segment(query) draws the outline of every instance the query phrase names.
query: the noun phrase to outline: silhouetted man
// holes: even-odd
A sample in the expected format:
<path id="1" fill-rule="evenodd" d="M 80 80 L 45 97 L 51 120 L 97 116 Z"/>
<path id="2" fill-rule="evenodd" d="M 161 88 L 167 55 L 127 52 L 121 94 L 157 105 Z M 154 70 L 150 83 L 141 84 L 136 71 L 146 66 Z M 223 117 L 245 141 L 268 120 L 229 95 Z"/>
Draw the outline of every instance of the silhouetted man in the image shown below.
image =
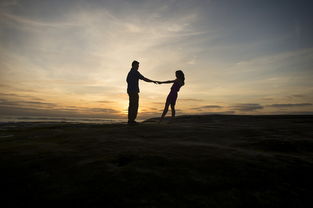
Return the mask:
<path id="1" fill-rule="evenodd" d="M 139 100 L 139 84 L 138 86 L 139 79 L 143 80 L 147 82 L 152 82 L 157 83 L 157 82 L 146 78 L 142 75 L 140 74 L 138 70 L 139 68 L 139 62 L 137 61 L 133 61 L 132 63 L 132 67 L 129 73 L 128 73 L 126 81 L 128 82 L 127 92 L 129 96 L 128 118 L 128 124 L 133 125 L 138 123 L 135 120 L 137 116 Z"/>

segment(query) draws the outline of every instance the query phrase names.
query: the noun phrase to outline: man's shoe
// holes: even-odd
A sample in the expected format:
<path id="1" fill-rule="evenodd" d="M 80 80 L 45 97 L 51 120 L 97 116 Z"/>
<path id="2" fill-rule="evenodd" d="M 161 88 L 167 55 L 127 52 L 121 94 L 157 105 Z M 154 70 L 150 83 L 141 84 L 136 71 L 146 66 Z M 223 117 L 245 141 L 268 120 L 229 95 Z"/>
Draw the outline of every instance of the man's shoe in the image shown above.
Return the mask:
<path id="1" fill-rule="evenodd" d="M 138 122 L 134 121 L 128 121 L 128 125 L 132 126 L 140 124 Z"/>

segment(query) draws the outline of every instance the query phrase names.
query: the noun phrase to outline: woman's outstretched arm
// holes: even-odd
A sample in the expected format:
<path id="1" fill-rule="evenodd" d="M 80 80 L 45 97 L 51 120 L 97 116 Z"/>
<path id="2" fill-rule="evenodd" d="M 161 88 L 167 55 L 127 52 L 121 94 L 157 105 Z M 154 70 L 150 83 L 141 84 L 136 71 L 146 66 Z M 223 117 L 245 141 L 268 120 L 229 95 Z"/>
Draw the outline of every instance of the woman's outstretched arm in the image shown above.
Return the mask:
<path id="1" fill-rule="evenodd" d="M 158 84 L 162 84 L 173 83 L 176 81 L 174 80 L 169 80 L 167 81 L 158 81 Z"/>

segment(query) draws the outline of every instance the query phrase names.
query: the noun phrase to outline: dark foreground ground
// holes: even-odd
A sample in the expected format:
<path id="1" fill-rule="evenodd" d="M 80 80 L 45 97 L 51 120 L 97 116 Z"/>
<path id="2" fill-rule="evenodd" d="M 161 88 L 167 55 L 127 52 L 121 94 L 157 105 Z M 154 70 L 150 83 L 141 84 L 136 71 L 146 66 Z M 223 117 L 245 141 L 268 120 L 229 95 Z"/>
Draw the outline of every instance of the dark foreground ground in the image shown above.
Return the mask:
<path id="1" fill-rule="evenodd" d="M 186 116 L 177 118 L 175 122 L 158 124 L 152 119 L 134 127 L 129 127 L 124 124 L 101 124 L 35 123 L 0 124 L 0 179 L 1 205 L 9 203 L 10 207 L 17 205 L 24 207 L 30 205 L 43 207 L 59 205 L 78 207 L 201 207 L 312 207 L 313 179 L 313 116 L 231 116 L 212 115 L 208 116 Z"/>

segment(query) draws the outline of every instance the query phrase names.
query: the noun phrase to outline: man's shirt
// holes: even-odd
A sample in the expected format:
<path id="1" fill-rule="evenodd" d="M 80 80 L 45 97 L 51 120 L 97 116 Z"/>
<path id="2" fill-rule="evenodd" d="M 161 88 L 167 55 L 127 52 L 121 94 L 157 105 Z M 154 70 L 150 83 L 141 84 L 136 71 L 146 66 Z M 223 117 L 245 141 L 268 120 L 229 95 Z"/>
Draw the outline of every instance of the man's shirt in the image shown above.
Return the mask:
<path id="1" fill-rule="evenodd" d="M 131 69 L 127 76 L 127 78 L 126 80 L 128 84 L 127 91 L 129 93 L 139 93 L 140 89 L 139 91 L 139 79 L 143 80 L 147 79 L 142 75 L 141 75 L 139 71 L 134 69 Z"/>

